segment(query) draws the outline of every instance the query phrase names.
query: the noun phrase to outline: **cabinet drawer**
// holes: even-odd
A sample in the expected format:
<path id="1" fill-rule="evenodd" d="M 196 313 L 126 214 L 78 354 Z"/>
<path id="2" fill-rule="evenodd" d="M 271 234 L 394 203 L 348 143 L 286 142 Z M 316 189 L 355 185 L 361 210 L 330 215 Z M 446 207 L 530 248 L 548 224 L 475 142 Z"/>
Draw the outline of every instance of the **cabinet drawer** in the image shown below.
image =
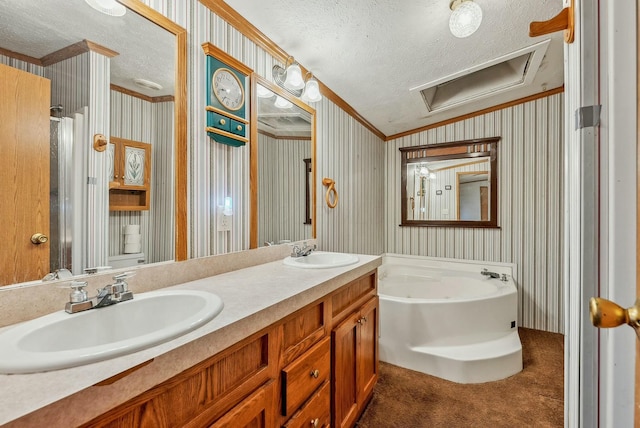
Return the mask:
<path id="1" fill-rule="evenodd" d="M 230 128 L 232 120 L 227 117 L 214 112 L 208 111 L 207 114 L 208 115 L 207 120 L 207 125 L 221 130 L 230 131 Z"/>
<path id="2" fill-rule="evenodd" d="M 242 136 L 246 136 L 246 129 L 245 131 L 246 126 L 244 123 L 231 119 L 230 122 L 230 132 Z"/>
<path id="3" fill-rule="evenodd" d="M 285 416 L 292 414 L 323 382 L 329 378 L 330 370 L 330 338 L 327 337 L 295 361 L 283 369 L 281 373 L 282 381 L 282 414 Z"/>
<path id="4" fill-rule="evenodd" d="M 303 407 L 290 419 L 284 424 L 284 428 L 322 428 L 330 426 L 330 382 L 326 380 L 321 387 Z"/>

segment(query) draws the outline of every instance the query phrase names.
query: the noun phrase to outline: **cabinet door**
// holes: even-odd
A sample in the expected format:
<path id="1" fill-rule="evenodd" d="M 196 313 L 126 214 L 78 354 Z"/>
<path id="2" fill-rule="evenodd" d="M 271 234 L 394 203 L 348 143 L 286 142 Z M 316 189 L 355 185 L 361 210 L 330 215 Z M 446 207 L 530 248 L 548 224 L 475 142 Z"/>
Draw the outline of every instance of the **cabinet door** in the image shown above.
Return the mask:
<path id="1" fill-rule="evenodd" d="M 358 344 L 359 312 L 355 312 L 349 316 L 332 331 L 333 347 L 333 359 L 334 365 L 332 375 L 332 382 L 334 387 L 332 400 L 333 416 L 332 426 L 336 428 L 351 427 L 355 422 L 358 412 L 358 390 L 356 356 Z"/>
<path id="2" fill-rule="evenodd" d="M 359 392 L 358 402 L 359 406 L 363 406 L 365 402 L 372 393 L 378 377 L 378 318 L 379 298 L 376 296 L 363 306 L 360 311 L 361 317 L 358 339 L 357 360 L 358 394 Z"/>

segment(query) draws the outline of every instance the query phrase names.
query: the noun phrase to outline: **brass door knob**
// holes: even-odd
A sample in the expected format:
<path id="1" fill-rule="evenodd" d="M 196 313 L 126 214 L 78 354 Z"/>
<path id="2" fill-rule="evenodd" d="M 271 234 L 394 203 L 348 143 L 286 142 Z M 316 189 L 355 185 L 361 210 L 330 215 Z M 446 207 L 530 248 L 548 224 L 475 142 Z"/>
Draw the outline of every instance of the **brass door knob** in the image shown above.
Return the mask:
<path id="1" fill-rule="evenodd" d="M 596 297 L 592 297 L 589 302 L 590 316 L 593 325 L 600 328 L 612 328 L 623 324 L 627 324 L 634 328 L 640 338 L 640 323 L 638 319 L 640 299 L 632 307 L 625 309 L 615 303 L 608 300 Z"/>
<path id="2" fill-rule="evenodd" d="M 31 236 L 31 242 L 36 245 L 38 245 L 46 243 L 48 241 L 48 237 L 45 235 L 41 233 L 36 233 Z"/>

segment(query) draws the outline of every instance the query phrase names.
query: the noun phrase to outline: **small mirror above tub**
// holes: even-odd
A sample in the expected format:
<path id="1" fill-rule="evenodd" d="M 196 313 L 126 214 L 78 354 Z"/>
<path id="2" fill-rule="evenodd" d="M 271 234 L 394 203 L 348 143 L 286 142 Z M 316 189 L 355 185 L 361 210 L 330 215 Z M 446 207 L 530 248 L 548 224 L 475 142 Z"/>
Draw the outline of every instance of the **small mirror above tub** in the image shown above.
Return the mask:
<path id="1" fill-rule="evenodd" d="M 498 228 L 498 144 L 500 137 L 400 148 L 402 160 L 401 177 L 402 186 L 401 215 L 401 226 L 434 226 L 459 227 Z"/>
<path id="2" fill-rule="evenodd" d="M 251 221 L 250 244 L 251 248 L 281 244 L 307 239 L 315 238 L 315 110 L 294 96 L 258 75 L 254 74 L 252 78 L 252 111 L 257 112 L 251 124 Z"/>
<path id="3" fill-rule="evenodd" d="M 20 133 L 0 133 L 7 155 L 15 144 L 24 160 L 3 155 L 5 178 L 0 200 L 15 202 L 0 209 L 0 218 L 9 233 L 1 254 L 0 286 L 36 280 L 66 278 L 84 273 L 86 268 L 122 267 L 121 262 L 135 264 L 186 259 L 186 218 L 179 214 L 186 210 L 186 30 L 137 0 L 120 0 L 112 12 L 118 16 L 108 16 L 82 2 L 63 2 L 7 0 L 0 18 L 0 71 L 11 78 L 0 78 L 0 82 L 15 82 L 16 93 L 6 110 L 16 114 L 4 117 L 5 130 L 20 129 Z M 146 192 L 118 189 L 121 195 L 145 194 L 145 209 L 119 209 L 132 204 L 110 203 L 110 188 L 115 188 L 117 178 L 107 179 L 113 164 L 107 161 L 109 148 L 118 138 L 143 142 L 151 147 Z M 139 237 L 128 238 L 135 245 L 126 248 L 125 226 L 137 225 Z"/>

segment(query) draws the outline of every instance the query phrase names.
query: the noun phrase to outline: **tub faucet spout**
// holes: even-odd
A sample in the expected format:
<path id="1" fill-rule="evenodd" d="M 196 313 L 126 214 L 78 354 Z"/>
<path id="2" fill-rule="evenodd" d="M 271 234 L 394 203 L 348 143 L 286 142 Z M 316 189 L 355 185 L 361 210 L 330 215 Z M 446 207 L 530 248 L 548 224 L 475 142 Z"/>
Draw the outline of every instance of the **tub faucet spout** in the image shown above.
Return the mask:
<path id="1" fill-rule="evenodd" d="M 482 275 L 492 278 L 500 278 L 500 274 L 493 272 L 488 271 L 488 269 L 484 268 L 481 272 Z"/>

